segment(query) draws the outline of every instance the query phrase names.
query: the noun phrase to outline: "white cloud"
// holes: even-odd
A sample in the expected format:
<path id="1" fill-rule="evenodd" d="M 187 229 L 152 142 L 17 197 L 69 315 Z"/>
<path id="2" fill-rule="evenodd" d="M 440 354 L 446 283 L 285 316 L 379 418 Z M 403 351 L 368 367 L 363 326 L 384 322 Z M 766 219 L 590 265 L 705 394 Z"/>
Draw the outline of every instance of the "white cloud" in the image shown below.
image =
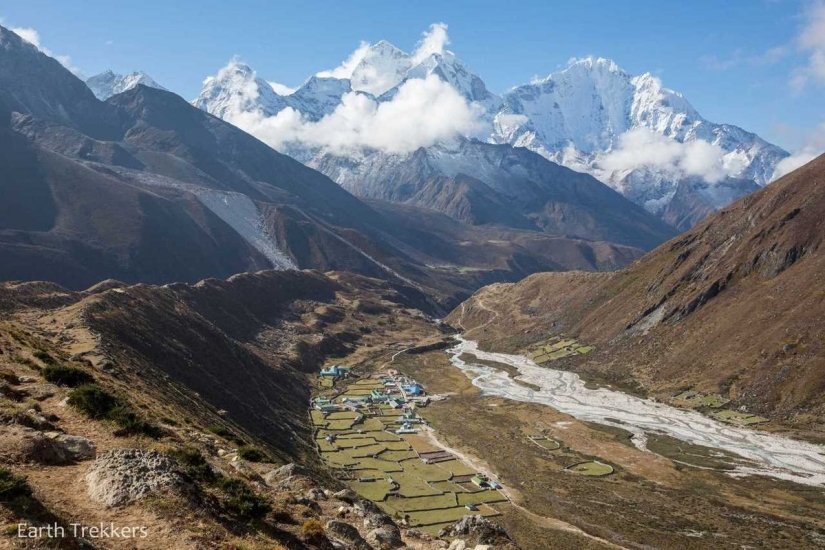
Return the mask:
<path id="1" fill-rule="evenodd" d="M 805 143 L 798 151 L 778 163 L 775 168 L 772 179 L 777 179 L 804 165 L 825 152 L 825 123 L 818 126 L 815 130 L 808 135 Z"/>
<path id="2" fill-rule="evenodd" d="M 25 28 L 21 27 L 14 27 L 10 30 L 19 36 L 39 49 L 41 48 L 40 44 L 40 40 L 39 33 L 33 28 L 29 27 Z"/>
<path id="3" fill-rule="evenodd" d="M 450 40 L 447 31 L 449 26 L 442 22 L 430 24 L 429 29 L 422 33 L 422 37 L 411 57 L 414 66 L 433 54 L 443 54 L 446 46 L 450 44 Z"/>
<path id="4" fill-rule="evenodd" d="M 46 55 L 52 57 L 62 64 L 66 68 L 80 78 L 84 78 L 82 72 L 78 67 L 74 66 L 70 57 L 66 55 L 57 55 L 41 44 L 39 33 L 36 29 L 29 27 L 12 27 L 11 31 L 33 45 Z"/>
<path id="5" fill-rule="evenodd" d="M 645 168 L 653 169 L 667 173 L 675 177 L 700 177 L 710 183 L 716 183 L 725 178 L 727 174 L 724 163 L 724 151 L 717 146 L 701 140 L 684 143 L 677 142 L 646 128 L 636 128 L 620 135 L 618 147 L 604 156 L 599 163 L 600 167 L 606 170 L 619 172 Z"/>
<path id="6" fill-rule="evenodd" d="M 320 72 L 315 76 L 324 77 L 328 77 L 344 79 L 350 78 L 352 75 L 354 70 L 364 58 L 368 51 L 371 45 L 367 41 L 362 41 L 357 49 L 340 65 L 334 69 Z"/>
<path id="7" fill-rule="evenodd" d="M 267 82 L 273 90 L 278 94 L 283 96 L 290 95 L 295 92 L 297 88 L 290 87 L 280 83 L 272 81 Z"/>
<path id="8" fill-rule="evenodd" d="M 433 75 L 423 79 L 413 79 L 402 84 L 392 100 L 379 103 L 367 95 L 355 92 L 345 94 L 340 105 L 330 114 L 316 122 L 307 120 L 297 110 L 286 108 L 274 116 L 266 117 L 259 111 L 252 112 L 235 108 L 225 116 L 226 120 L 257 137 L 276 149 L 291 143 L 298 143 L 304 146 L 320 147 L 337 154 L 349 153 L 362 148 L 378 149 L 395 153 L 405 153 L 462 135 L 473 135 L 481 130 L 480 113 L 449 85 Z"/>
<path id="9" fill-rule="evenodd" d="M 825 1 L 818 0 L 809 6 L 804 15 L 805 23 L 796 40 L 797 48 L 808 56 L 806 65 L 797 69 L 793 74 L 791 80 L 791 85 L 794 90 L 799 91 L 806 87 L 811 82 L 821 85 L 825 85 Z"/>

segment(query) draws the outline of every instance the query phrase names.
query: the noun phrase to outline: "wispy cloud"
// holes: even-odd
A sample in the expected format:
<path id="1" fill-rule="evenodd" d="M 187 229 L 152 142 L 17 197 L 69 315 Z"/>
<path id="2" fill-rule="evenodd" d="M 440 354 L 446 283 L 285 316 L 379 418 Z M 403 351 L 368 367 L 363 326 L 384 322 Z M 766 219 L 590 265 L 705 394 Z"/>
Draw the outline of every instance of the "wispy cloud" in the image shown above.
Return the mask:
<path id="1" fill-rule="evenodd" d="M 345 79 L 351 77 L 355 69 L 365 57 L 371 45 L 370 42 L 362 41 L 356 50 L 351 53 L 350 56 L 337 67 L 335 69 L 322 71 L 316 74 L 320 77 L 328 77 Z"/>
<path id="2" fill-rule="evenodd" d="M 719 72 L 723 72 L 740 66 L 761 67 L 774 65 L 791 54 L 793 49 L 787 45 L 780 45 L 768 49 L 757 54 L 746 54 L 742 49 L 738 49 L 726 57 L 720 57 L 716 55 L 708 55 L 700 57 L 700 63 L 703 68 L 710 71 Z"/>
<path id="3" fill-rule="evenodd" d="M 821 123 L 811 131 L 805 132 L 802 136 L 802 144 L 795 153 L 779 162 L 775 168 L 772 180 L 776 179 L 789 173 L 814 159 L 825 152 L 825 123 Z M 781 129 L 782 133 L 790 133 L 799 134 L 802 132 L 789 128 Z"/>
<path id="4" fill-rule="evenodd" d="M 794 91 L 800 91 L 810 84 L 825 85 L 825 1 L 819 0 L 809 5 L 804 14 L 804 24 L 796 40 L 796 46 L 806 57 L 806 63 L 794 71 L 790 83 Z"/>
<path id="5" fill-rule="evenodd" d="M 54 58 L 70 71 L 80 78 L 84 78 L 81 70 L 73 64 L 70 56 L 54 54 L 53 52 L 41 44 L 39 32 L 35 29 L 30 27 L 12 27 L 10 30 L 40 50 L 44 54 Z"/>
<path id="6" fill-rule="evenodd" d="M 278 94 L 283 96 L 290 95 L 295 92 L 297 88 L 292 87 L 273 81 L 269 81 L 268 83 L 273 90 Z"/>
<path id="7" fill-rule="evenodd" d="M 448 34 L 448 25 L 442 22 L 431 24 L 428 30 L 422 33 L 422 37 L 411 57 L 413 65 L 417 64 L 433 54 L 440 54 L 444 53 L 446 46 L 450 44 L 450 40 Z"/>
<path id="8" fill-rule="evenodd" d="M 702 140 L 681 143 L 645 128 L 635 128 L 621 135 L 617 147 L 603 157 L 599 164 L 603 170 L 620 172 L 648 168 L 667 173 L 674 178 L 699 177 L 710 183 L 719 182 L 727 176 L 729 171 L 724 162 L 724 151 L 717 146 Z"/>

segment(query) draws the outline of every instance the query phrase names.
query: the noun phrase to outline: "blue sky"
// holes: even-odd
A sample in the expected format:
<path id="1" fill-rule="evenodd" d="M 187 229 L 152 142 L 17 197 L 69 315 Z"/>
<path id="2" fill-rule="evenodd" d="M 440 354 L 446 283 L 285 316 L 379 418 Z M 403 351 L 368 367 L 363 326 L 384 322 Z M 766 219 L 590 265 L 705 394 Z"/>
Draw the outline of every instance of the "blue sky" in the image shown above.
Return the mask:
<path id="1" fill-rule="evenodd" d="M 0 13 L 4 26 L 33 28 L 38 32 L 41 46 L 60 56 L 71 56 L 71 64 L 90 76 L 108 68 L 122 73 L 143 69 L 163 85 L 190 100 L 199 93 L 201 82 L 237 54 L 264 78 L 295 86 L 315 72 L 337 66 L 363 40 L 375 42 L 383 38 L 410 52 L 431 22 L 448 23 L 452 50 L 483 78 L 492 91 L 497 92 L 564 67 L 569 58 L 596 55 L 611 58 L 631 73 L 652 72 L 660 76 L 666 86 L 681 91 L 708 120 L 737 124 L 793 151 L 798 149 L 818 130 L 825 135 L 825 75 L 817 72 L 818 55 L 825 55 L 825 26 L 818 28 L 812 20 L 818 0 L 745 0 L 676 2 L 653 0 L 617 3 L 589 0 L 570 1 L 522 0 L 517 2 L 459 1 L 321 1 L 315 2 L 147 0 L 127 3 L 98 0 L 67 2 L 29 0 L 3 2 Z"/>

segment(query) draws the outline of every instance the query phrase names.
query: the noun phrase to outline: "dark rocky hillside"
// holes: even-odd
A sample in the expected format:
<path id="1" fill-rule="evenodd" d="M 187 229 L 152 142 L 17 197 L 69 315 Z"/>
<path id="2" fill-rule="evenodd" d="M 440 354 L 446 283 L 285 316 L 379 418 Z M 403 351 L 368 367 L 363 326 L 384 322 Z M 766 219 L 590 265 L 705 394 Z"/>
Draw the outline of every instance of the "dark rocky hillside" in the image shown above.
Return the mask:
<path id="1" fill-rule="evenodd" d="M 523 231 L 499 232 L 496 241 L 469 232 L 466 224 L 447 225 L 425 214 L 417 225 L 400 227 L 390 208 L 376 208 L 359 200 L 325 176 L 276 151 L 242 131 L 194 107 L 170 92 L 139 86 L 101 103 L 76 76 L 8 30 L 0 28 L 0 187 L 4 199 L 0 209 L 0 280 L 49 280 L 77 290 L 111 278 L 130 283 L 196 282 L 206 277 L 226 278 L 236 273 L 271 268 L 309 268 L 351 271 L 419 287 L 434 299 L 431 308 L 450 307 L 483 284 L 520 278 L 537 270 L 578 268 L 592 270 L 613 269 L 642 254 L 637 246 L 614 245 L 611 238 L 590 240 L 533 233 L 530 246 L 522 246 Z M 574 257 L 564 250 L 572 248 L 583 251 Z"/>

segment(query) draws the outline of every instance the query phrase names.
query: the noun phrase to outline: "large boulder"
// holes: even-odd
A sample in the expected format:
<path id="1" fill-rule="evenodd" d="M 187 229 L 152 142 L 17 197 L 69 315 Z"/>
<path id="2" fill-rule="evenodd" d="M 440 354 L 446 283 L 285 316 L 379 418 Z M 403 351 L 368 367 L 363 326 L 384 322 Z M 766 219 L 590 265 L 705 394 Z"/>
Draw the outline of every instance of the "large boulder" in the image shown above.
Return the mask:
<path id="1" fill-rule="evenodd" d="M 329 537 L 342 540 L 350 548 L 357 550 L 371 550 L 370 546 L 355 527 L 347 523 L 336 520 L 331 520 L 326 525 L 326 532 Z"/>
<path id="2" fill-rule="evenodd" d="M 89 439 L 85 437 L 60 433 L 61 432 L 51 432 L 46 434 L 51 439 L 64 447 L 70 454 L 74 460 L 86 460 L 95 458 L 96 454 L 96 445 Z"/>
<path id="3" fill-rule="evenodd" d="M 453 524 L 442 529 L 439 533 L 439 537 L 455 537 L 470 538 L 475 540 L 480 544 L 494 544 L 503 540 L 508 540 L 507 534 L 503 528 L 480 515 L 467 515 Z"/>
<path id="4" fill-rule="evenodd" d="M 0 428 L 0 460 L 9 463 L 31 462 L 50 465 L 63 465 L 72 463 L 74 459 L 73 455 L 65 445 L 47 436 L 43 432 L 27 427 L 13 425 Z"/>
<path id="5" fill-rule="evenodd" d="M 115 449 L 100 455 L 91 466 L 85 478 L 90 499 L 110 507 L 127 504 L 152 492 L 164 489 L 177 488 L 183 486 L 183 480 L 176 471 L 176 463 L 168 456 L 153 450 L 123 449 Z"/>
<path id="6" fill-rule="evenodd" d="M 366 536 L 366 541 L 370 544 L 378 548 L 398 548 L 405 545 L 401 537 L 400 529 L 394 524 L 386 524 L 368 532 Z"/>

